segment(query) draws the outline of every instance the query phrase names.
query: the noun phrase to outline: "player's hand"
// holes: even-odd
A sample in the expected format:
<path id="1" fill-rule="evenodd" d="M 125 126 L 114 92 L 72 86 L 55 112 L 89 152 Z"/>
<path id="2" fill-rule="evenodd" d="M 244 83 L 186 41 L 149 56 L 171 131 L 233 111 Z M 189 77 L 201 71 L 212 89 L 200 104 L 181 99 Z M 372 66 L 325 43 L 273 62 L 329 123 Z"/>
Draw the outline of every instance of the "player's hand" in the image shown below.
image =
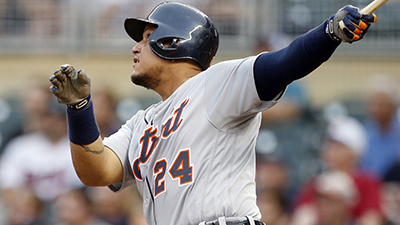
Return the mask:
<path id="1" fill-rule="evenodd" d="M 371 24 L 376 22 L 377 18 L 375 14 L 362 14 L 359 12 L 359 8 L 349 5 L 347 5 L 341 9 L 329 19 L 326 31 L 333 40 L 346 42 L 351 43 L 355 41 L 361 40 L 365 35 L 369 28 Z M 342 28 L 340 24 L 340 23 L 342 23 Z"/>
<path id="2" fill-rule="evenodd" d="M 71 107 L 79 105 L 86 101 L 87 102 L 90 94 L 91 84 L 90 80 L 86 74 L 82 69 L 78 71 L 68 64 L 63 64 L 65 65 L 60 66 L 60 69 L 56 70 L 50 78 L 51 85 L 49 89 L 57 98 L 59 103 L 66 104 Z"/>

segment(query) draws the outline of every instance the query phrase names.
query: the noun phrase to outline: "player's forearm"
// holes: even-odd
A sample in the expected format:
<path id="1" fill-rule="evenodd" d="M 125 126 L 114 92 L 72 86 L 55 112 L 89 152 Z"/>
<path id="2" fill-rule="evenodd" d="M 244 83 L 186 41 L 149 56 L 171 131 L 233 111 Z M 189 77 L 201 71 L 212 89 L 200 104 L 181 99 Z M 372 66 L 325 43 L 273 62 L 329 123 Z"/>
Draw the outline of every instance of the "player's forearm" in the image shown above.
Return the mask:
<path id="1" fill-rule="evenodd" d="M 100 136 L 96 141 L 90 144 L 86 145 L 81 145 L 75 144 L 71 142 L 71 153 L 74 166 L 76 172 L 78 176 L 85 185 L 92 186 L 98 186 L 94 181 L 98 180 L 98 174 L 102 175 L 103 167 L 105 160 L 104 147 L 102 143 Z"/>
<path id="2" fill-rule="evenodd" d="M 119 168 L 119 160 L 115 158 L 114 153 L 109 149 L 105 148 L 102 141 L 97 123 L 95 119 L 92 102 L 88 106 L 83 109 L 77 110 L 68 108 L 67 112 L 69 136 L 71 143 L 71 151 L 75 169 L 79 177 L 83 183 L 89 186 L 106 186 L 118 182 L 122 180 L 121 176 L 115 172 L 118 171 L 123 170 Z"/>

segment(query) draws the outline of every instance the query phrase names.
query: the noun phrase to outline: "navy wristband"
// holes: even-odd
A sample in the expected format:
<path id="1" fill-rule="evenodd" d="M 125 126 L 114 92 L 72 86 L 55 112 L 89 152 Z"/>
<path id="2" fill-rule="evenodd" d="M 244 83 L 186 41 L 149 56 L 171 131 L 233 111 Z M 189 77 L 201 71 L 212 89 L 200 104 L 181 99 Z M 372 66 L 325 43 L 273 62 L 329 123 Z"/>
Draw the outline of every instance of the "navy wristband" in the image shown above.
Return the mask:
<path id="1" fill-rule="evenodd" d="M 79 145 L 85 145 L 90 144 L 97 140 L 100 135 L 100 131 L 96 122 L 93 107 L 92 101 L 90 101 L 88 105 L 83 109 L 77 110 L 71 108 L 67 108 L 67 116 L 68 128 L 69 138 L 72 143 Z"/>

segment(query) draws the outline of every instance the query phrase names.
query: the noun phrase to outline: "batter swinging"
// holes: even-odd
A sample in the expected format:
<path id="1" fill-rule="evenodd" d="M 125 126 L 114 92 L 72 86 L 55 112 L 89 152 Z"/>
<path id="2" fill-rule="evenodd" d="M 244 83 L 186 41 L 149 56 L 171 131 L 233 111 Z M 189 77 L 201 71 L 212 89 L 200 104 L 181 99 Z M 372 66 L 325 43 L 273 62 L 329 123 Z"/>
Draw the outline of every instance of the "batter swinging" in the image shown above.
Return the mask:
<path id="1" fill-rule="evenodd" d="M 60 103 L 69 105 L 67 112 L 72 155 L 76 171 L 83 183 L 90 186 L 108 186 L 115 192 L 135 183 L 143 198 L 144 215 L 148 224 L 170 225 L 225 224 L 262 224 L 259 210 L 256 204 L 255 171 L 255 144 L 261 120 L 261 112 L 275 105 L 290 83 L 307 75 L 328 59 L 342 41 L 351 42 L 361 39 L 371 23 L 377 20 L 373 14 L 361 15 L 355 7 L 348 6 L 340 10 L 324 23 L 294 40 L 288 47 L 276 52 L 264 53 L 257 56 L 223 62 L 210 66 L 218 48 L 219 40 L 218 32 L 209 18 L 196 8 L 178 2 L 167 2 L 156 6 L 146 19 L 126 18 L 125 27 L 127 34 L 138 43 L 132 50 L 134 55 L 133 62 L 132 82 L 155 91 L 162 97 L 162 101 L 136 114 L 114 134 L 101 140 L 93 111 L 93 104 L 90 99 L 90 80 L 82 69 L 78 71 L 66 63 L 50 77 L 50 91 L 56 95 Z M 342 29 L 337 23 L 343 20 L 346 26 Z"/>

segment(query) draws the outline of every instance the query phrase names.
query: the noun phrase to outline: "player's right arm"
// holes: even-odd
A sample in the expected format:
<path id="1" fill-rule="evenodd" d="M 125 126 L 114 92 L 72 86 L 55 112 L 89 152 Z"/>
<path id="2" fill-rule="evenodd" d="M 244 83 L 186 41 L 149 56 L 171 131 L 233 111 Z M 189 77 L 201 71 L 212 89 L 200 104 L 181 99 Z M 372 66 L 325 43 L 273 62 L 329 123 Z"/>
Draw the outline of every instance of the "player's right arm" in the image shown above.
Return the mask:
<path id="1" fill-rule="evenodd" d="M 68 131 L 71 144 L 71 153 L 75 170 L 80 179 L 85 185 L 92 186 L 107 186 L 116 183 L 121 182 L 123 178 L 123 169 L 119 159 L 112 150 L 104 145 L 101 138 L 99 129 L 95 119 L 92 102 L 90 98 L 90 80 L 83 70 L 76 71 L 71 65 L 66 64 L 61 66 L 50 78 L 52 85 L 49 89 L 57 98 L 60 103 L 67 105 Z"/>
<path id="2" fill-rule="evenodd" d="M 376 22 L 376 16 L 373 14 L 361 14 L 357 8 L 349 5 L 340 10 L 329 19 L 319 26 L 300 36 L 293 41 L 289 46 L 278 51 L 261 54 L 257 59 L 254 66 L 254 75 L 257 89 L 260 99 L 267 101 L 275 98 L 280 93 L 293 81 L 301 78 L 309 74 L 324 62 L 329 59 L 341 42 L 351 42 L 359 40 L 363 38 L 371 24 Z M 345 27 L 340 29 L 339 25 L 340 20 L 344 22 Z"/>

